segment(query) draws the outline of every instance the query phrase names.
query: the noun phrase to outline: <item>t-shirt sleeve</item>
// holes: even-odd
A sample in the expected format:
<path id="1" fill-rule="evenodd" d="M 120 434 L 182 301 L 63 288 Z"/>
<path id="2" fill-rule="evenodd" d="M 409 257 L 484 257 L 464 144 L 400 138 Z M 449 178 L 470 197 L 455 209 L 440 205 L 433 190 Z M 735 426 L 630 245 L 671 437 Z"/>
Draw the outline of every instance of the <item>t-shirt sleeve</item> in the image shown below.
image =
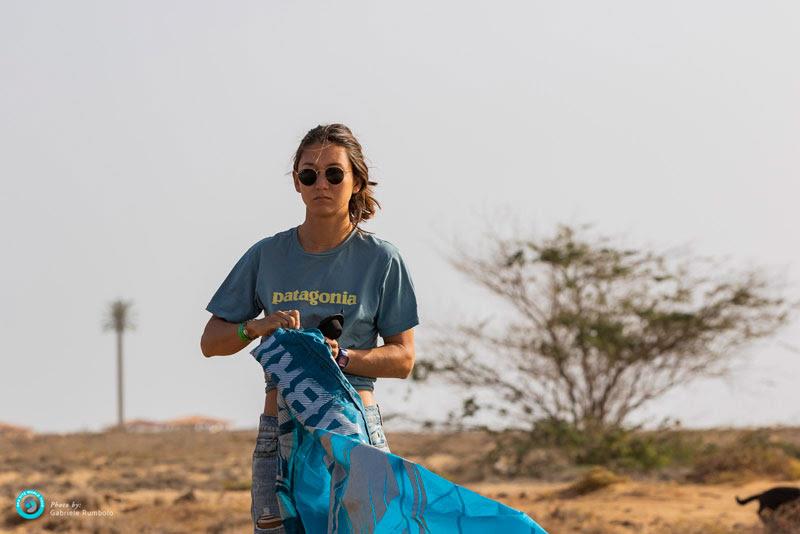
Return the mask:
<path id="1" fill-rule="evenodd" d="M 256 292 L 256 287 L 259 270 L 259 253 L 257 245 L 253 245 L 235 265 L 214 295 L 206 308 L 212 314 L 232 323 L 237 323 L 256 318 L 264 308 Z"/>
<path id="2" fill-rule="evenodd" d="M 383 337 L 394 335 L 414 327 L 419 324 L 416 298 L 413 284 L 408 270 L 399 253 L 395 252 L 391 257 L 381 291 L 376 322 L 379 334 Z"/>

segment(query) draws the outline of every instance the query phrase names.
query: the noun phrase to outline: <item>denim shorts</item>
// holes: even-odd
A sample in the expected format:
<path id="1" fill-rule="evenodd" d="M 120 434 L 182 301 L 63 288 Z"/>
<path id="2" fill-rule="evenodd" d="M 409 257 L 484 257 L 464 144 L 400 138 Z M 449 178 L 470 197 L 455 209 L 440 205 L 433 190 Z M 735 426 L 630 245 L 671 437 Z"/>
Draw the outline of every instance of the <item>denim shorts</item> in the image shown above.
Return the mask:
<path id="1" fill-rule="evenodd" d="M 278 428 L 277 417 L 266 415 L 262 413 L 260 417 L 259 428 L 252 461 L 251 512 L 255 534 L 283 534 L 284 530 L 282 526 L 259 528 L 259 519 L 265 527 L 280 518 L 280 514 L 275 489 L 275 481 L 277 473 L 278 461 L 277 453 L 278 447 Z M 382 425 L 382 419 L 378 405 L 365 406 L 367 430 L 370 436 L 370 440 L 376 447 L 389 452 L 388 446 Z"/>

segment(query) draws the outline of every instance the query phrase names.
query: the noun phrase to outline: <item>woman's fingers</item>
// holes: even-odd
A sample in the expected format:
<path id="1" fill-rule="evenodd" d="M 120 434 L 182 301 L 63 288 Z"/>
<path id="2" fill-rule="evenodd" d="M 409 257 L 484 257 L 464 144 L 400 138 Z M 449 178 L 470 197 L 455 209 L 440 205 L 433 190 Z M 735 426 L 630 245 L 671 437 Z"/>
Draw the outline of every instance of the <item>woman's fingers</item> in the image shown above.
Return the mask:
<path id="1" fill-rule="evenodd" d="M 339 349 L 337 340 L 331 339 L 326 337 L 325 340 L 331 349 L 332 355 L 334 359 L 338 356 Z"/>
<path id="2" fill-rule="evenodd" d="M 291 321 L 289 316 L 287 312 L 281 311 L 279 310 L 274 313 L 273 316 L 276 322 L 277 327 L 282 328 L 289 328 Z"/>
<path id="3" fill-rule="evenodd" d="M 291 328 L 298 329 L 301 327 L 299 310 L 291 310 L 288 312 L 292 319 L 292 324 Z"/>
<path id="4" fill-rule="evenodd" d="M 287 329 L 296 329 L 300 328 L 300 319 L 298 310 L 293 310 L 285 311 L 278 310 L 273 315 L 277 320 L 280 327 Z"/>

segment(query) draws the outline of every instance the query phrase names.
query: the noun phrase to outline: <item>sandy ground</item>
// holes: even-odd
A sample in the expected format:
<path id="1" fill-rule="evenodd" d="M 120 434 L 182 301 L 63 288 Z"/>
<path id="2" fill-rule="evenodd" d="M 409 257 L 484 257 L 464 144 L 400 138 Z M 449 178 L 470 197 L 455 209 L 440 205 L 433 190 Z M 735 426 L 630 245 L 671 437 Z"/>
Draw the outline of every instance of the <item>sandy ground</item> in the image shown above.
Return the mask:
<path id="1" fill-rule="evenodd" d="M 626 482 L 617 484 L 582 497 L 560 498 L 555 495 L 565 488 L 565 484 L 546 484 L 528 481 L 517 481 L 473 484 L 473 489 L 526 512 L 553 532 L 633 533 L 700 532 L 717 533 L 762 532 L 755 512 L 757 505 L 739 506 L 734 501 L 734 495 L 746 496 L 785 482 L 761 480 L 739 486 L 680 484 L 673 482 Z"/>
<path id="2" fill-rule="evenodd" d="M 138 532 L 169 533 L 196 532 L 221 533 L 246 532 L 250 529 L 249 464 L 255 433 L 243 431 L 216 434 L 181 432 L 158 434 L 78 434 L 59 436 L 38 436 L 24 440 L 0 439 L 0 532 L 91 532 L 96 534 Z M 734 503 L 734 495 L 746 496 L 776 485 L 800 485 L 800 481 L 757 480 L 740 485 L 698 485 L 664 481 L 624 481 L 581 497 L 567 497 L 561 493 L 571 482 L 546 482 L 531 480 L 470 481 L 470 467 L 486 445 L 479 440 L 389 434 L 395 452 L 414 459 L 480 493 L 524 511 L 551 532 L 622 533 L 762 533 L 756 513 L 756 502 L 743 507 Z M 30 488 L 38 489 L 49 503 L 44 515 L 35 521 L 21 520 L 14 511 L 14 501 L 20 490 Z M 88 515 L 98 511 L 106 516 Z"/>

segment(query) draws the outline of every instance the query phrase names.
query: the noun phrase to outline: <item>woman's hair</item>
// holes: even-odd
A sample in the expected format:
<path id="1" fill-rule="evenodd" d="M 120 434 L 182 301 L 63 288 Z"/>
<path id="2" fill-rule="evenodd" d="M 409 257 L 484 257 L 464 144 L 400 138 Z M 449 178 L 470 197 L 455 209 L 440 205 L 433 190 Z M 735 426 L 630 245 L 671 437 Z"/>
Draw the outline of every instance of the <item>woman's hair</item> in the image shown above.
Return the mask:
<path id="1" fill-rule="evenodd" d="M 346 151 L 351 165 L 354 178 L 354 183 L 360 186 L 359 192 L 353 194 L 349 201 L 349 217 L 351 222 L 361 231 L 359 224 L 373 217 L 380 206 L 379 202 L 374 197 L 372 188 L 378 183 L 369 180 L 369 171 L 365 161 L 361 145 L 348 127 L 342 124 L 336 124 L 320 125 L 310 130 L 301 141 L 294 156 L 293 165 L 293 172 L 297 173 L 302 153 L 307 147 L 317 144 L 324 145 L 329 143 L 343 147 Z"/>

